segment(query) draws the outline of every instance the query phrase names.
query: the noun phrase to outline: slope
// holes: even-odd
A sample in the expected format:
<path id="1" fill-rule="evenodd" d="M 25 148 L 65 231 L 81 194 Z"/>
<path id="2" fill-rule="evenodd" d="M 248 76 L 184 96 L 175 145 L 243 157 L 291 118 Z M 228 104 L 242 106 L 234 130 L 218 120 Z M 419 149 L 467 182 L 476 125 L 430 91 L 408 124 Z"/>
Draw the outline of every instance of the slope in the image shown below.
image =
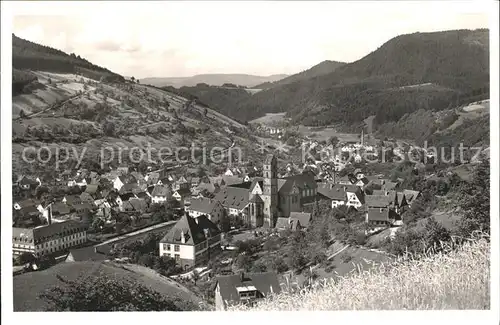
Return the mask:
<path id="1" fill-rule="evenodd" d="M 296 292 L 285 292 L 260 302 L 255 307 L 240 306 L 232 307 L 230 311 L 242 311 L 249 310 L 256 311 L 339 310 L 419 310 L 490 309 L 490 264 L 489 257 L 490 245 L 485 239 L 470 243 L 467 243 L 462 247 L 448 254 L 441 253 L 429 256 L 420 260 L 411 260 L 401 261 L 394 265 L 382 267 L 361 273 L 356 273 L 337 279 L 315 284 L 310 288 Z"/>
<path id="2" fill-rule="evenodd" d="M 77 55 L 73 53 L 70 55 L 62 51 L 53 48 L 28 41 L 18 37 L 13 34 L 12 39 L 13 68 L 18 69 L 40 70 L 59 73 L 77 73 L 86 77 L 98 80 L 101 78 L 108 80 L 123 81 L 123 77 L 104 68 L 93 64 Z"/>
<path id="3" fill-rule="evenodd" d="M 147 268 L 139 266 L 127 267 L 127 265 L 121 265 L 111 262 L 63 262 L 45 270 L 18 275 L 13 278 L 13 297 L 14 311 L 44 311 L 48 304 L 43 300 L 37 297 L 50 287 L 64 285 L 55 277 L 58 275 L 68 280 L 76 280 L 82 277 L 97 277 L 101 275 L 106 275 L 114 278 L 118 280 L 123 279 L 132 280 L 147 287 L 154 290 L 167 297 L 176 298 L 193 303 L 197 305 L 203 300 L 174 281 L 149 271 Z"/>
<path id="4" fill-rule="evenodd" d="M 230 115 L 240 120 L 249 120 L 267 113 L 286 112 L 295 121 L 310 125 L 324 125 L 340 121 L 346 124 L 358 122 L 374 114 L 376 123 L 396 121 L 404 115 L 420 108 L 438 110 L 450 107 L 450 103 L 456 106 L 461 103 L 488 98 L 489 88 L 489 31 L 484 29 L 477 30 L 459 30 L 429 33 L 416 33 L 395 37 L 370 54 L 355 62 L 343 65 L 331 73 L 313 78 L 275 87 L 258 93 L 239 103 Z"/>
<path id="5" fill-rule="evenodd" d="M 140 80 L 141 83 L 148 84 L 159 87 L 172 86 L 176 88 L 186 86 L 191 87 L 204 82 L 207 85 L 220 86 L 226 83 L 236 84 L 235 85 L 251 87 L 266 82 L 273 82 L 287 77 L 287 75 L 281 74 L 266 76 L 262 76 L 243 74 L 201 74 L 196 76 L 186 77 L 145 78 Z"/>
<path id="6" fill-rule="evenodd" d="M 268 82 L 255 86 L 255 88 L 262 89 L 267 89 L 278 86 L 292 83 L 298 81 L 305 80 L 319 76 L 328 74 L 334 72 L 338 68 L 346 64 L 347 63 L 328 60 L 325 60 L 309 69 L 274 82 Z"/>

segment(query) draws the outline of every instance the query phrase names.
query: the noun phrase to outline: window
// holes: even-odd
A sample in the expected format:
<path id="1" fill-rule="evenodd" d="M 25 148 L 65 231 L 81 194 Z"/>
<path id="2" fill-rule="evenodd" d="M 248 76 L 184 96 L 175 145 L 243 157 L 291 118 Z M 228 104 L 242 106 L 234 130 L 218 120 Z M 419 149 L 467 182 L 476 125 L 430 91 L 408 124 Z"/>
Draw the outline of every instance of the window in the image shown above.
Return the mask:
<path id="1" fill-rule="evenodd" d="M 179 254 L 175 254 L 175 258 L 176 262 L 180 261 L 180 255 Z"/>
<path id="2" fill-rule="evenodd" d="M 174 250 L 175 252 L 179 252 L 180 250 L 180 246 L 178 245 L 174 245 Z"/>

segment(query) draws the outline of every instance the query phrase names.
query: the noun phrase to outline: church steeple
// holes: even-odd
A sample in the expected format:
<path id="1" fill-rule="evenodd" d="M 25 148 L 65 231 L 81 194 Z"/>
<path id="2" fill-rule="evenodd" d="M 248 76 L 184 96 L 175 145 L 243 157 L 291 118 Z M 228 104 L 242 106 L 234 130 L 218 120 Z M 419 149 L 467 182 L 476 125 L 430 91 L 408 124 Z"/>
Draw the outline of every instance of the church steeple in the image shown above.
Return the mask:
<path id="1" fill-rule="evenodd" d="M 277 168 L 277 160 L 275 156 L 269 153 L 264 160 L 263 169 L 263 174 L 264 178 L 263 185 L 263 193 L 261 196 L 264 202 L 264 225 L 268 227 L 274 227 L 274 223 L 277 216 L 278 199 Z"/>

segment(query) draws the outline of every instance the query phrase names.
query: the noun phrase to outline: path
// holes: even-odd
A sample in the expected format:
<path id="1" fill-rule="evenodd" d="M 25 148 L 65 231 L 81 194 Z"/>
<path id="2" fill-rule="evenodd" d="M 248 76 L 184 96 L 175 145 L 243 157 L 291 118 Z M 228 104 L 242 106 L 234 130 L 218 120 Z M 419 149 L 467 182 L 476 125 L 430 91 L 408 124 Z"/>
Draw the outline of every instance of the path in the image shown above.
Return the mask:
<path id="1" fill-rule="evenodd" d="M 171 226 L 177 222 L 177 220 L 174 220 L 166 222 L 150 226 L 136 231 L 128 233 L 124 235 L 116 237 L 113 238 L 98 244 L 94 245 L 94 247 L 97 247 L 113 243 L 117 241 L 128 239 L 135 236 L 150 232 L 151 231 L 156 230 L 160 228 Z"/>

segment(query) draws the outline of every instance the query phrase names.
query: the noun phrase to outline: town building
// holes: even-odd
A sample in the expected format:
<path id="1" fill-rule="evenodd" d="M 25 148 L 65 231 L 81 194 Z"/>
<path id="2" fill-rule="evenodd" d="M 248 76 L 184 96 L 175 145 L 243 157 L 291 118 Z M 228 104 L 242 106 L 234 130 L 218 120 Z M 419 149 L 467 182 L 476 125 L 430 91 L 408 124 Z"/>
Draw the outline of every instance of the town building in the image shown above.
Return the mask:
<path id="1" fill-rule="evenodd" d="M 203 198 L 198 198 L 196 199 L 192 199 L 190 206 L 186 208 L 186 212 L 188 212 L 190 216 L 196 218 L 202 215 L 206 215 L 211 222 L 217 224 L 223 219 L 225 214 L 225 210 L 221 203 L 215 199 Z"/>
<path id="2" fill-rule="evenodd" d="M 178 265 L 186 270 L 191 268 L 208 262 L 211 257 L 218 254 L 221 250 L 221 233 L 217 226 L 204 215 L 193 218 L 186 213 L 179 220 L 162 239 L 159 244 L 159 252 L 160 256 L 166 256 L 174 258 Z"/>
<path id="3" fill-rule="evenodd" d="M 314 203 L 317 193 L 317 184 L 313 174 L 308 172 L 283 178 L 278 178 L 277 173 L 277 161 L 275 156 L 271 154 L 266 156 L 263 167 L 263 177 L 256 177 L 250 182 L 245 182 L 224 187 L 217 194 L 215 199 L 221 202 L 229 216 L 240 216 L 245 224 L 252 227 L 274 227 L 278 217 L 289 217 L 291 212 L 302 212 L 305 205 Z"/>
<path id="4" fill-rule="evenodd" d="M 273 272 L 257 273 L 242 273 L 233 275 L 220 276 L 216 278 L 215 289 L 215 298 L 216 310 L 221 311 L 226 310 L 228 306 L 242 303 L 251 305 L 264 298 L 268 297 L 272 294 L 279 294 L 281 290 L 277 274 Z"/>
<path id="5" fill-rule="evenodd" d="M 75 246 L 84 244 L 87 240 L 86 235 L 86 227 L 82 224 L 72 220 L 54 223 L 34 228 L 13 228 L 13 252 L 14 256 L 22 254 L 26 252 L 31 253 L 36 256 L 48 255 L 61 252 Z"/>

